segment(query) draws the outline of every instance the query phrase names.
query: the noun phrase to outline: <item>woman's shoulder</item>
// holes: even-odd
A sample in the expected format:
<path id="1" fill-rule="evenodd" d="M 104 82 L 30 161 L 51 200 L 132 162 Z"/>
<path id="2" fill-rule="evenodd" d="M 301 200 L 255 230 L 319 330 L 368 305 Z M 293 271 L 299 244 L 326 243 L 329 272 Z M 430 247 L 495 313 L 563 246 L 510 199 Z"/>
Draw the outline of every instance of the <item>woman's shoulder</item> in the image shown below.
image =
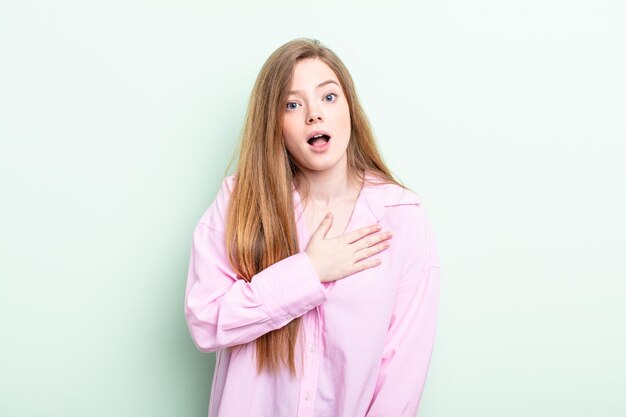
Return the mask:
<path id="1" fill-rule="evenodd" d="M 384 207 L 391 207 L 405 205 L 410 205 L 421 206 L 422 202 L 419 196 L 413 191 L 402 184 L 388 181 L 384 178 L 373 173 L 368 172 L 365 176 L 365 182 L 364 187 L 366 188 L 368 200 L 374 200 L 371 202 Z"/>
<path id="2" fill-rule="evenodd" d="M 230 197 L 234 189 L 236 182 L 236 175 L 231 175 L 223 178 L 217 197 L 220 197 L 220 194 L 223 194 L 224 197 Z"/>
<path id="3" fill-rule="evenodd" d="M 236 182 L 236 175 L 231 175 L 223 178 L 214 200 L 212 202 L 202 215 L 199 222 L 211 227 L 222 232 L 225 226 L 225 222 L 229 200 L 234 190 Z"/>

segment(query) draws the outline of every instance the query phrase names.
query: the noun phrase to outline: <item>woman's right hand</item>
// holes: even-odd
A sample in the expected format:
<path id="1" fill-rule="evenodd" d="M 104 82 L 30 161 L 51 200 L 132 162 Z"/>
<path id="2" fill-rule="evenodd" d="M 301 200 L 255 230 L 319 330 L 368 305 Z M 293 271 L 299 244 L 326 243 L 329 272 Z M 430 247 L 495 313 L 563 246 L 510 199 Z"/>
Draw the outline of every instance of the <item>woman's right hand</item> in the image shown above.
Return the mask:
<path id="1" fill-rule="evenodd" d="M 380 259 L 364 260 L 390 247 L 388 240 L 393 236 L 390 232 L 378 233 L 381 229 L 381 225 L 375 225 L 364 227 L 338 237 L 326 239 L 326 236 L 332 224 L 332 214 L 328 213 L 311 237 L 305 250 L 312 262 L 321 282 L 335 281 L 360 271 L 380 265 Z"/>

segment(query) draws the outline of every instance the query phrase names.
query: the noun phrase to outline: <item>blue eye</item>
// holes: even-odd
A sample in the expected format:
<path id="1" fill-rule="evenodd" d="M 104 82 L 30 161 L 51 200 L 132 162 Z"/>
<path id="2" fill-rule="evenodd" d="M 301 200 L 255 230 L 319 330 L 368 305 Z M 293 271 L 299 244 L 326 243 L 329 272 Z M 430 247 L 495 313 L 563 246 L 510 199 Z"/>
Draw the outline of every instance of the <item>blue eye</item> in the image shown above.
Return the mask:
<path id="1" fill-rule="evenodd" d="M 288 102 L 286 105 L 286 109 L 289 110 L 295 110 L 299 105 L 298 103 L 292 102 Z"/>
<path id="2" fill-rule="evenodd" d="M 336 100 L 337 95 L 333 93 L 330 93 L 325 96 L 326 101 L 332 101 Z M 330 96 L 330 100 L 329 98 Z"/>

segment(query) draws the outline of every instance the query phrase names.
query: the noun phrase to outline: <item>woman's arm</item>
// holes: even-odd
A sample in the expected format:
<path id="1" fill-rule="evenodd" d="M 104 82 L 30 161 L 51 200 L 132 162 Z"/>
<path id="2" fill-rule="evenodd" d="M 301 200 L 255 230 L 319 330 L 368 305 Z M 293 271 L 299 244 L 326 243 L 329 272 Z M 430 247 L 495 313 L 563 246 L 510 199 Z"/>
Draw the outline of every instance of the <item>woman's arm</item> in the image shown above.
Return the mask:
<path id="1" fill-rule="evenodd" d="M 380 261 L 363 259 L 387 249 L 385 242 L 391 237 L 385 233 L 378 233 L 379 227 L 372 225 L 358 229 L 344 236 L 327 239 L 326 235 L 332 223 L 331 217 L 327 216 L 312 235 L 305 251 L 283 259 L 253 276 L 250 283 L 237 278 L 228 260 L 224 235 L 225 221 L 229 199 L 234 186 L 233 176 L 224 181 L 214 202 L 202 217 L 194 231 L 193 244 L 188 273 L 185 302 L 185 314 L 192 338 L 200 350 L 209 351 L 249 342 L 268 332 L 281 327 L 327 300 L 326 290 L 321 282 L 337 280 L 359 271 L 379 265 Z"/>
<path id="2" fill-rule="evenodd" d="M 250 283 L 237 278 L 228 261 L 223 234 L 206 224 L 200 223 L 195 227 L 187 281 L 185 301 L 185 315 L 192 338 L 200 351 L 210 352 L 225 347 L 247 343 L 271 331 L 282 327 L 295 318 L 302 315 L 327 299 L 325 288 L 321 283 L 310 260 L 305 252 L 291 256 L 276 263 L 255 275 Z"/>
<path id="3" fill-rule="evenodd" d="M 440 283 L 440 269 L 435 241 L 430 226 L 423 214 L 423 210 L 418 207 L 418 215 L 412 218 L 418 222 L 411 225 L 416 237 L 408 247 L 416 248 L 416 256 L 412 261 L 409 275 L 405 277 L 397 289 L 394 307 L 384 349 L 381 366 L 373 398 L 365 417 L 415 417 L 417 412 L 425 383 L 435 339 Z"/>
<path id="4" fill-rule="evenodd" d="M 415 279 L 399 288 L 391 324 L 388 334 L 385 350 L 374 396 L 366 417 L 415 417 L 418 409 L 426 378 L 434 342 L 439 286 L 439 266 L 430 266 L 421 278 Z"/>

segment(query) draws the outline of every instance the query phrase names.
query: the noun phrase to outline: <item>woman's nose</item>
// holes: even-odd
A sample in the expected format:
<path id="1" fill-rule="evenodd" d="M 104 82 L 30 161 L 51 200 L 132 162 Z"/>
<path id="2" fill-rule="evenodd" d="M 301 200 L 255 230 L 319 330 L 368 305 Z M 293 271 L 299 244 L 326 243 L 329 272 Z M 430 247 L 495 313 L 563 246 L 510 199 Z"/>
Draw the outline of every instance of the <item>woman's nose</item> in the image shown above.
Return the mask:
<path id="1" fill-rule="evenodd" d="M 310 123 L 318 122 L 323 120 L 322 114 L 320 112 L 316 111 L 311 111 L 313 112 L 310 112 L 307 118 L 307 122 Z"/>

